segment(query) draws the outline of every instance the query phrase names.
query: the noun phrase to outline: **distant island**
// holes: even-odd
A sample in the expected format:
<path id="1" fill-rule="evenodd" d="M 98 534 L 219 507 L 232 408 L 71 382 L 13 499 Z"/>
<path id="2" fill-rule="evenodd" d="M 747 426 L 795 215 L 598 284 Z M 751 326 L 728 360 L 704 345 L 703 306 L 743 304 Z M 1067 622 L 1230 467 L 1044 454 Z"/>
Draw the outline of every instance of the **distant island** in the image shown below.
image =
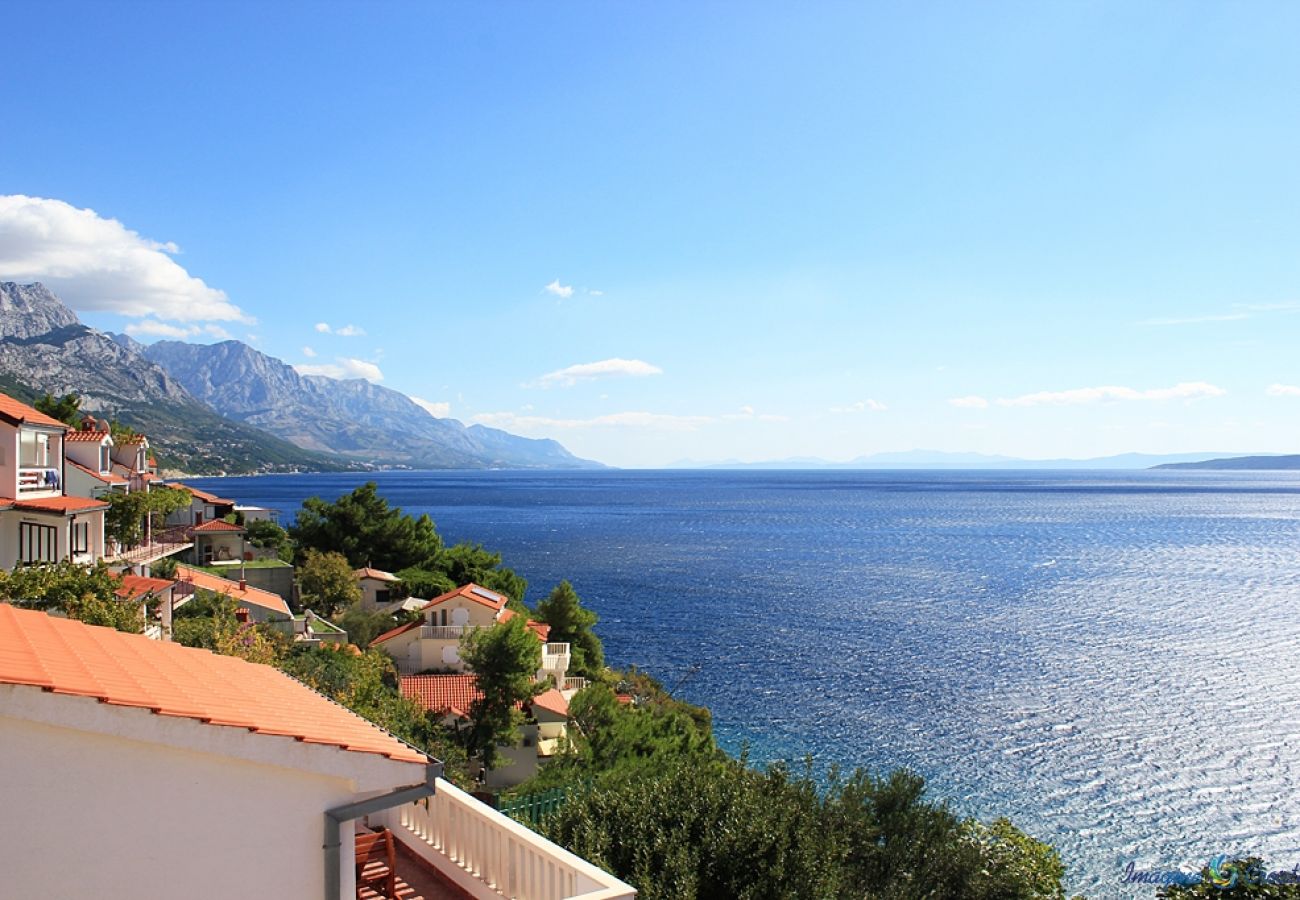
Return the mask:
<path id="1" fill-rule="evenodd" d="M 1300 454 L 1290 455 L 1258 455 L 1217 458 L 1193 462 L 1169 463 L 1156 466 L 1153 468 L 1168 469 L 1233 470 L 1300 470 Z"/>

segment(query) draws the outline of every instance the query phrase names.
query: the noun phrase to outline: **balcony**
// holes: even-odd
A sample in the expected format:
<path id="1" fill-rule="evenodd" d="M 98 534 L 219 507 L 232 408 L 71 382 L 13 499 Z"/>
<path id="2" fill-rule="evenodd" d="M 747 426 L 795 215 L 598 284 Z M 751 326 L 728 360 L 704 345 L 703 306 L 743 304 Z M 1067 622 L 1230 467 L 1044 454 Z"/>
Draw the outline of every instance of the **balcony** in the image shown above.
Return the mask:
<path id="1" fill-rule="evenodd" d="M 466 634 L 480 627 L 472 625 L 450 626 L 435 626 L 425 625 L 420 628 L 419 638 L 431 640 L 458 640 Z"/>
<path id="2" fill-rule="evenodd" d="M 542 668 L 549 672 L 567 670 L 570 660 L 570 645 L 566 643 L 548 643 L 543 646 Z"/>
<path id="3" fill-rule="evenodd" d="M 107 562 L 127 565 L 144 565 L 194 546 L 188 533 L 189 529 L 186 525 L 156 530 L 143 542 L 129 548 L 118 548 L 106 555 Z"/>
<path id="4" fill-rule="evenodd" d="M 369 817 L 372 825 L 382 821 L 402 844 L 436 868 L 438 872 L 466 893 L 482 900 L 498 900 L 502 897 L 527 900 L 630 900 L 636 896 L 635 889 L 471 797 L 446 781 L 439 778 L 434 796 Z"/>
<path id="5" fill-rule="evenodd" d="M 58 478 L 58 470 L 50 467 L 21 466 L 18 473 L 18 491 L 19 495 L 42 493 L 61 493 Z M 53 481 L 49 480 L 53 475 Z"/>
<path id="6" fill-rule="evenodd" d="M 571 691 L 576 692 L 585 689 L 588 685 L 588 680 L 583 677 L 566 677 L 561 688 L 562 692 L 567 692 Z"/>

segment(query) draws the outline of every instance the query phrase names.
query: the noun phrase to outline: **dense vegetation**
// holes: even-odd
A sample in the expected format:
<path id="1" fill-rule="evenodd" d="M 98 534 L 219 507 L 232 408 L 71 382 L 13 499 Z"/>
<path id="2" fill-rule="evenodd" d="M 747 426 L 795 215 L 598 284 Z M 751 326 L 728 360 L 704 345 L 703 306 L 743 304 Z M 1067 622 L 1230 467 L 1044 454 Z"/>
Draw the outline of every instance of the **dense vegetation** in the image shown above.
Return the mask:
<path id="1" fill-rule="evenodd" d="M 574 669 L 591 680 L 570 702 L 572 747 L 517 793 L 563 789 L 568 801 L 539 827 L 552 839 L 637 886 L 641 898 L 934 898 L 938 900 L 1061 900 L 1063 867 L 1052 848 L 1027 836 L 1003 818 L 988 825 L 959 817 L 941 803 L 927 799 L 922 779 L 903 770 L 881 777 L 859 771 L 845 777 L 833 770 L 825 783 L 779 765 L 763 770 L 724 755 L 715 744 L 708 710 L 681 702 L 643 672 L 609 670 L 593 629 L 596 619 L 567 581 L 556 587 L 531 615 L 551 625 L 552 639 L 570 642 Z M 479 675 L 484 697 L 474 708 L 476 727 L 459 732 L 445 728 L 417 704 L 401 696 L 394 661 L 380 650 L 296 646 L 267 626 L 239 622 L 229 599 L 201 592 L 177 612 L 174 634 L 183 643 L 274 665 L 447 764 L 447 776 L 464 787 L 472 785 L 470 753 L 491 762 L 496 743 L 508 740 L 520 720 L 514 705 L 541 689 L 530 680 L 540 665 L 539 646 L 519 615 L 497 627 L 476 632 L 462 646 L 462 656 Z M 390 506 L 369 483 L 337 501 L 307 500 L 292 531 L 307 607 L 369 633 L 360 644 L 396 618 L 360 611 L 349 570 L 367 564 L 402 572 L 409 590 L 420 593 L 473 580 L 509 594 L 512 606 L 523 612 L 525 581 L 477 544 L 445 548 L 428 517 L 413 518 Z M 104 571 L 50 566 L 0 573 L 0 594 L 126 630 L 140 630 L 140 610 L 114 601 L 112 578 Z M 1165 892 L 1161 896 L 1181 899 L 1209 894 Z M 1256 893 L 1213 896 L 1286 896 L 1292 894 Z M 265 540 L 282 540 L 268 529 Z"/>

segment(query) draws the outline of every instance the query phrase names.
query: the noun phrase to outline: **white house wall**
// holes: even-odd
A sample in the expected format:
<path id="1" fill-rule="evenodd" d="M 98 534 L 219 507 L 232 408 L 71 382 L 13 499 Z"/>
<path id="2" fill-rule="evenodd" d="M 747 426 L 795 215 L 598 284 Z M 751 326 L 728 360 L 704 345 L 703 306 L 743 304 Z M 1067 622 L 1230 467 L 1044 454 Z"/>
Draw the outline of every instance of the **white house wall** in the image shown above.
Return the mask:
<path id="1" fill-rule="evenodd" d="M 320 898 L 324 892 L 322 837 L 325 810 L 356 800 L 359 782 L 347 774 L 365 772 L 372 792 L 422 780 L 423 766 L 397 763 L 378 756 L 328 748 L 104 704 L 88 698 L 48 695 L 36 688 L 0 685 L 0 793 L 5 813 L 0 818 L 0 869 L 5 897 L 95 897 L 104 900 L 136 900 L 141 897 L 183 897 L 192 900 L 256 897 Z M 345 897 L 351 888 L 352 869 L 346 842 L 341 869 Z M 337 760 L 338 775 L 320 774 L 321 759 Z M 24 715 L 54 708 L 58 716 Z M 222 753 L 227 746 L 241 751 L 233 757 Z M 213 752 L 186 748 L 205 743 Z M 136 739 L 139 733 L 161 741 Z M 376 772 L 388 776 L 374 784 Z"/>

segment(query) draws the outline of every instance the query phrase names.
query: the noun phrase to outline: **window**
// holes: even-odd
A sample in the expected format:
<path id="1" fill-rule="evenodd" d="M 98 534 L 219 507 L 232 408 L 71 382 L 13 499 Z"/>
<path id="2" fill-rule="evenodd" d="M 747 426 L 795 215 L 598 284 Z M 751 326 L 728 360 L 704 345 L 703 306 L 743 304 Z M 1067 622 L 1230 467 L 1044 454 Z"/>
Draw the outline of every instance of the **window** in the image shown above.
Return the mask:
<path id="1" fill-rule="evenodd" d="M 58 560 L 57 543 L 57 529 L 53 526 L 38 525 L 34 523 L 22 522 L 19 526 L 19 561 L 23 563 L 46 562 L 54 562 Z"/>
<path id="2" fill-rule="evenodd" d="M 49 439 L 48 435 L 30 431 L 24 429 L 20 433 L 20 465 L 26 467 L 44 467 L 48 465 L 49 451 Z"/>
<path id="3" fill-rule="evenodd" d="M 390 600 L 391 592 L 388 590 L 376 590 L 376 604 L 387 604 Z"/>
<path id="4" fill-rule="evenodd" d="M 100 453 L 100 472 L 102 473 L 110 471 L 111 467 L 110 448 L 107 446 L 101 446 Z"/>
<path id="5" fill-rule="evenodd" d="M 89 523 L 74 523 L 71 525 L 72 554 L 86 554 L 90 553 L 89 538 L 90 528 Z"/>

